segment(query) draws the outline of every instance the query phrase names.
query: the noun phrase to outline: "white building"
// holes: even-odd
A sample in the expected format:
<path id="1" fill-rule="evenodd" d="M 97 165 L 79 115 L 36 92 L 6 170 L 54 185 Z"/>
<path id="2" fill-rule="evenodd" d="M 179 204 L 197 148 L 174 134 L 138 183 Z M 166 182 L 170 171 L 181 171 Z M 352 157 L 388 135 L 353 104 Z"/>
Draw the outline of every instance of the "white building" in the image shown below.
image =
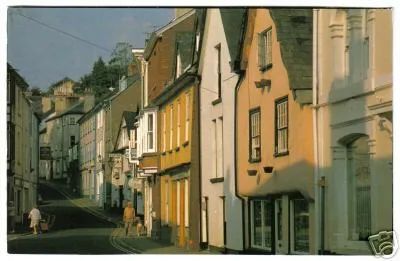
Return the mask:
<path id="1" fill-rule="evenodd" d="M 112 189 L 111 194 L 113 206 L 114 207 L 122 208 L 126 206 L 127 201 L 133 202 L 133 204 L 136 210 L 136 214 L 144 214 L 137 209 L 138 203 L 138 193 L 142 193 L 142 190 L 136 191 L 131 180 L 134 178 L 135 170 L 135 165 L 130 162 L 130 146 L 135 140 L 135 132 L 134 128 L 136 112 L 124 111 L 122 117 L 118 134 L 114 150 L 110 156 L 113 160 L 112 175 Z M 143 205 L 141 199 L 139 205 Z"/>
<path id="2" fill-rule="evenodd" d="M 68 183 L 71 177 L 68 174 L 68 154 L 69 148 L 79 140 L 79 127 L 78 120 L 84 113 L 84 102 L 79 102 L 63 112 L 45 120 L 47 126 L 46 129 L 46 135 L 48 135 L 48 143 L 51 149 L 51 162 L 50 171 L 45 171 L 50 173 L 50 179 L 67 179 Z"/>
<path id="3" fill-rule="evenodd" d="M 318 184 L 316 205 L 320 206 L 320 228 L 316 232 L 320 240 L 320 249 L 339 254 L 371 254 L 367 237 L 382 231 L 391 231 L 393 224 L 393 210 L 392 202 L 393 196 L 392 119 L 392 17 L 390 9 L 323 9 L 314 11 L 314 105 L 315 109 L 314 130 L 314 147 Z"/>
<path id="4" fill-rule="evenodd" d="M 235 196 L 235 164 L 234 147 L 235 139 L 234 135 L 235 89 L 239 78 L 237 74 L 233 72 L 232 67 L 237 57 L 242 17 L 245 11 L 241 9 L 208 9 L 206 17 L 199 69 L 202 79 L 200 87 L 201 165 L 202 208 L 202 226 L 201 241 L 203 245 L 222 250 L 243 251 L 242 203 L 240 199 Z"/>

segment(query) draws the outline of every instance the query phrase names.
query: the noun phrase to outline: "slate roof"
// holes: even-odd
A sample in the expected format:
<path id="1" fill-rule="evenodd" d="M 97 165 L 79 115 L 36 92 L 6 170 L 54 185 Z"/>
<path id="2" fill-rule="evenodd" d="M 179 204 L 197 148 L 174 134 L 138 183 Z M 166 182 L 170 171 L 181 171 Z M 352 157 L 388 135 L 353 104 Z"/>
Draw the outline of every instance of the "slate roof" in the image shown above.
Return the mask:
<path id="1" fill-rule="evenodd" d="M 130 129 L 131 131 L 134 127 L 135 117 L 136 119 L 137 114 L 136 112 L 126 111 L 124 111 L 122 116 L 125 121 L 128 132 L 128 136 L 130 133 Z"/>
<path id="2" fill-rule="evenodd" d="M 240 51 L 240 45 L 242 29 L 242 24 L 244 23 L 244 19 L 246 14 L 246 8 L 220 8 L 220 11 L 222 22 L 224 29 L 230 55 L 231 59 L 231 67 L 235 61 L 239 59 Z"/>
<path id="3" fill-rule="evenodd" d="M 49 121 L 53 120 L 60 117 L 70 114 L 84 114 L 84 102 L 78 102 L 78 103 L 72 106 L 61 113 L 57 115 L 46 120 L 46 122 Z"/>
<path id="4" fill-rule="evenodd" d="M 289 78 L 289 85 L 292 90 L 312 90 L 312 36 L 313 16 L 312 9 L 291 9 L 273 8 L 268 10 L 276 26 L 277 39 L 280 43 L 280 46 L 283 62 L 287 70 Z"/>

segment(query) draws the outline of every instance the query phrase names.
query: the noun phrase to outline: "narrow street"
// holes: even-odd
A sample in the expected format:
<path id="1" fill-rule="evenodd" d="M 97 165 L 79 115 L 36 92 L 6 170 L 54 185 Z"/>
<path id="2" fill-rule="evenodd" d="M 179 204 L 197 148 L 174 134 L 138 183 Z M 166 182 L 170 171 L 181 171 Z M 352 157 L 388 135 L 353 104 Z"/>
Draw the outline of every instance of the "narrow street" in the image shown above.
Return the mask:
<path id="1" fill-rule="evenodd" d="M 47 186 L 41 185 L 39 191 L 43 198 L 43 202 L 40 206 L 40 211 L 57 216 L 54 225 L 49 232 L 37 235 L 29 234 L 24 234 L 8 241 L 8 252 L 20 254 L 102 254 L 124 254 L 128 253 L 116 244 L 114 235 L 116 225 L 89 213 L 81 208 L 75 205 L 58 191 Z"/>

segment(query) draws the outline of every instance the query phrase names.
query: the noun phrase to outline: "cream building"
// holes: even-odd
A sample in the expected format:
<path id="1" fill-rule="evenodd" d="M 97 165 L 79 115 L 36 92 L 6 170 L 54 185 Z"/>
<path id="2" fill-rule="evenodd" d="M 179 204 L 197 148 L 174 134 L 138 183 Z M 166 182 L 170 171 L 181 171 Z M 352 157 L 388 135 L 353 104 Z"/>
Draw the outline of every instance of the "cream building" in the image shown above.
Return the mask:
<path id="1" fill-rule="evenodd" d="M 393 184 L 392 153 L 393 144 L 392 127 L 393 122 L 392 97 L 392 12 L 388 9 L 322 9 L 314 11 L 314 101 L 314 156 L 317 167 L 315 170 L 319 185 L 316 190 L 316 205 L 321 206 L 319 211 L 320 227 L 317 231 L 320 243 L 319 249 L 338 254 L 371 254 L 367 237 L 382 231 L 391 231 L 393 224 L 392 188 Z"/>
<path id="2" fill-rule="evenodd" d="M 207 12 L 200 58 L 199 73 L 202 78 L 200 86 L 200 104 L 201 165 L 202 203 L 202 226 L 201 241 L 203 246 L 222 251 L 226 250 L 237 251 L 243 250 L 242 203 L 240 199 L 235 196 L 235 167 L 234 144 L 235 140 L 234 133 L 234 108 L 235 104 L 234 100 L 235 90 L 239 78 L 230 65 L 234 64 L 239 52 L 239 40 L 242 20 L 245 12 L 243 9 L 208 9 Z"/>
<path id="3" fill-rule="evenodd" d="M 28 85 L 12 66 L 8 64 L 7 69 L 7 115 L 8 138 L 7 145 L 7 183 L 8 201 L 13 201 L 14 203 L 17 223 L 23 222 L 23 214 L 29 212 L 33 205 L 37 204 L 37 189 L 39 160 L 38 155 L 38 150 L 39 141 L 38 128 L 39 120 L 37 116 L 33 111 L 30 100 L 27 99 L 24 93 L 28 87 Z"/>

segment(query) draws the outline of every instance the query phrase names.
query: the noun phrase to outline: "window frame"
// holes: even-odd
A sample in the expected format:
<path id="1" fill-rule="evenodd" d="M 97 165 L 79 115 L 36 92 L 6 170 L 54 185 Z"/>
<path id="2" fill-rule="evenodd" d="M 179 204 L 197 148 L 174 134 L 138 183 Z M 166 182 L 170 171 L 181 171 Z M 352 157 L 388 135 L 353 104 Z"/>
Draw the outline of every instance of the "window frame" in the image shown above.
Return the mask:
<path id="1" fill-rule="evenodd" d="M 260 71 L 264 71 L 268 70 L 272 68 L 273 62 L 272 55 L 273 57 L 272 44 L 272 26 L 271 26 L 266 29 L 258 34 L 258 66 Z"/>
<path id="2" fill-rule="evenodd" d="M 249 110 L 249 154 L 249 161 L 250 163 L 259 162 L 261 161 L 261 151 L 262 147 L 261 140 L 261 109 L 259 106 L 255 108 Z M 252 141 L 253 137 L 252 132 L 253 132 L 252 123 L 252 115 L 258 113 L 259 115 L 259 134 L 257 135 L 259 138 L 259 150 L 260 150 L 259 154 L 260 154 L 258 158 L 253 158 L 253 154 L 252 153 L 253 149 L 253 145 Z M 255 135 L 254 139 L 256 137 Z"/>
<path id="3" fill-rule="evenodd" d="M 215 47 L 215 49 L 217 53 L 217 92 L 218 96 L 217 99 L 220 100 L 222 99 L 222 77 L 221 60 L 221 43 L 218 43 Z"/>
<path id="4" fill-rule="evenodd" d="M 290 219 L 290 224 L 289 229 L 290 233 L 290 253 L 293 254 L 306 255 L 310 254 L 310 207 L 309 203 L 305 198 L 301 198 L 295 197 L 297 198 L 291 198 L 289 201 L 290 214 L 289 212 Z M 309 249 L 307 252 L 301 251 L 295 249 L 295 201 L 300 201 L 298 200 L 303 200 L 305 201 L 307 205 L 308 215 L 308 229 L 307 227 L 308 235 L 308 245 Z"/>
<path id="5" fill-rule="evenodd" d="M 275 108 L 274 106 L 275 112 L 275 117 L 274 134 L 275 138 L 274 151 L 274 157 L 276 157 L 285 156 L 289 154 L 289 101 L 288 96 L 284 96 L 275 100 Z M 286 125 L 287 126 L 283 127 L 278 126 L 279 120 L 278 110 L 278 106 L 282 104 L 282 103 L 286 103 Z M 281 130 L 286 130 L 286 151 L 279 151 L 279 134 L 278 136 L 279 131 L 283 131 Z"/>
<path id="6" fill-rule="evenodd" d="M 190 119 L 190 92 L 187 92 L 185 95 L 185 142 L 187 142 L 189 141 L 189 137 Z"/>
<path id="7" fill-rule="evenodd" d="M 274 207 L 273 203 L 274 203 L 272 199 L 260 198 L 252 198 L 254 199 L 250 199 L 250 244 L 251 248 L 264 250 L 265 251 L 272 251 L 274 247 L 274 239 L 275 241 L 274 234 L 274 218 L 273 216 L 275 212 L 274 211 Z M 261 226 L 261 245 L 259 245 L 255 244 L 255 230 L 254 221 L 255 217 L 254 212 L 254 203 L 256 202 L 260 202 L 261 204 L 260 218 Z M 271 246 L 269 247 L 265 245 L 265 236 L 266 234 L 264 230 L 265 230 L 265 213 L 268 209 L 269 208 L 265 209 L 267 204 L 270 204 L 270 209 L 271 227 L 270 239 L 271 241 Z"/>
<path id="8" fill-rule="evenodd" d="M 147 146 L 147 151 L 152 151 L 155 149 L 154 133 L 155 125 L 154 127 L 155 119 L 155 115 L 152 113 L 148 113 L 146 119 L 147 117 L 147 131 L 146 135 L 147 141 L 146 148 Z M 150 118 L 152 119 L 151 123 L 151 127 L 150 124 Z M 152 146 L 150 147 L 149 145 L 151 144 Z M 150 136 L 151 134 L 151 138 Z"/>

